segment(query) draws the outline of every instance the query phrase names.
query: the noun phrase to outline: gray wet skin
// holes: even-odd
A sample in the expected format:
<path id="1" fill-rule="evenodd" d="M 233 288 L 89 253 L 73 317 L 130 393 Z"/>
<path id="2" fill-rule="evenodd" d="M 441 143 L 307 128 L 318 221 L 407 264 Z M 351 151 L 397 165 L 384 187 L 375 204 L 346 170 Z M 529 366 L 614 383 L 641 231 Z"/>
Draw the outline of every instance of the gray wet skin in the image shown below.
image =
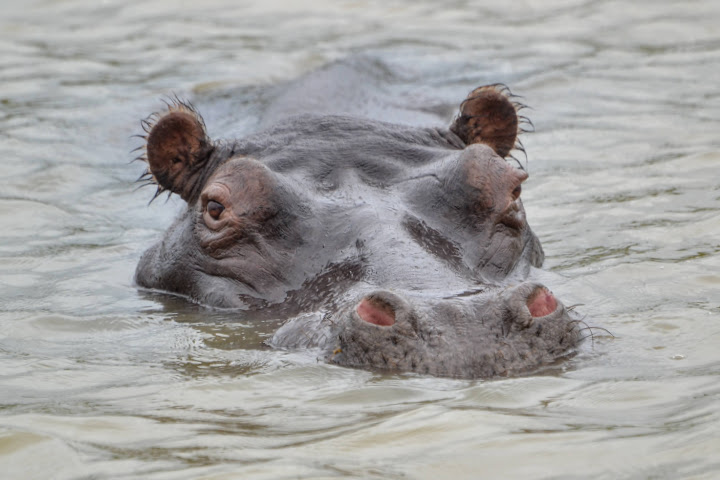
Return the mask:
<path id="1" fill-rule="evenodd" d="M 294 116 L 241 140 L 210 140 L 198 112 L 180 101 L 147 119 L 146 156 L 149 177 L 162 190 L 179 194 L 189 205 L 160 241 L 143 254 L 135 274 L 138 286 L 180 294 L 203 305 L 254 311 L 254 315 L 289 318 L 269 343 L 278 348 L 319 348 L 324 359 L 340 365 L 456 377 L 475 378 L 524 373 L 571 355 L 579 340 L 577 323 L 545 286 L 527 280 L 532 268 L 541 266 L 544 256 L 540 243 L 526 222 L 520 187 L 528 175 L 504 159 L 515 145 L 520 122 L 511 96 L 505 87 L 491 86 L 475 89 L 460 106 L 460 113 L 450 128 L 418 128 L 347 116 L 327 115 Z"/>

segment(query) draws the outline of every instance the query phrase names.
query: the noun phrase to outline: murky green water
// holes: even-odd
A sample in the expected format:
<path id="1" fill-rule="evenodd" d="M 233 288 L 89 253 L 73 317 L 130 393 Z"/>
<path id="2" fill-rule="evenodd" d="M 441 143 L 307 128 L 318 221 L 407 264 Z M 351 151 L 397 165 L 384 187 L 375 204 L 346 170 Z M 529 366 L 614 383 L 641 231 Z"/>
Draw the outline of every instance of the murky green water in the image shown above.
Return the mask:
<path id="1" fill-rule="evenodd" d="M 372 1 L 256 2 L 87 1 L 27 1 L 4 5 L 0 21 L 0 477 L 9 479 L 142 478 L 156 479 L 297 478 L 720 478 L 720 86 L 720 4 L 714 1 L 616 2 L 585 1 L 457 2 Z M 333 60 L 359 53 L 381 60 L 390 71 L 378 86 L 391 96 L 427 99 L 433 112 L 443 112 L 478 84 L 501 81 L 526 97 L 537 132 L 525 138 L 531 176 L 523 193 L 530 223 L 544 243 L 548 269 L 564 277 L 551 284 L 559 297 L 582 303 L 590 318 L 616 335 L 597 339 L 561 370 L 533 377 L 487 381 L 462 381 L 405 375 L 390 376 L 318 364 L 311 356 L 254 348 L 266 334 L 260 326 L 173 299 L 138 292 L 131 283 L 138 256 L 157 239 L 182 205 L 178 199 L 146 205 L 153 192 L 132 185 L 144 167 L 128 163 L 139 119 L 158 107 L 158 99 L 172 92 L 194 98 L 215 136 L 253 128 L 265 90 Z"/>

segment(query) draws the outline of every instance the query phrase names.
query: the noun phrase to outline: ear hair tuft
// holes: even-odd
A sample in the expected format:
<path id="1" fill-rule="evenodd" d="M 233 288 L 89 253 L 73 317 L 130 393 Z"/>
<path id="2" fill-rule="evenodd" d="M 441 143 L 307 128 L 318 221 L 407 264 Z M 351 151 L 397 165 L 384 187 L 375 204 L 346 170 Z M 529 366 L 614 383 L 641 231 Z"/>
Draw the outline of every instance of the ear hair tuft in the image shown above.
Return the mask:
<path id="1" fill-rule="evenodd" d="M 157 185 L 157 190 L 150 201 L 151 202 L 166 191 L 178 194 L 188 202 L 195 189 L 193 181 L 213 150 L 213 144 L 207 135 L 205 123 L 201 116 L 190 102 L 182 100 L 175 94 L 162 100 L 166 107 L 163 111 L 154 112 L 140 122 L 144 134 L 134 135 L 144 141 L 143 145 L 136 148 L 131 152 L 141 152 L 133 161 L 141 160 L 148 165 L 136 182 L 144 182 L 142 186 L 149 185 Z"/>
<path id="2" fill-rule="evenodd" d="M 534 131 L 534 126 L 528 117 L 518 114 L 519 111 L 530 107 L 512 99 L 523 98 L 512 93 L 506 85 L 498 83 L 479 87 L 472 91 L 461 104 L 459 114 L 450 128 L 467 145 L 475 143 L 483 143 L 489 146 L 500 156 L 504 158 L 508 156 L 513 149 L 526 153 L 518 138 L 520 134 Z"/>

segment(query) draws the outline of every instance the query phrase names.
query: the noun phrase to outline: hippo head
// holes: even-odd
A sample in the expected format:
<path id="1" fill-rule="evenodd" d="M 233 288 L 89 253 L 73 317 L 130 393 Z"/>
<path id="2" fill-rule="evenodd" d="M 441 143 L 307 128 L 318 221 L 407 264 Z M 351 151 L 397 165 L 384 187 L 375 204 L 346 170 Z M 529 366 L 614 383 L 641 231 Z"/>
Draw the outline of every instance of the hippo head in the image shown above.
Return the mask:
<path id="1" fill-rule="evenodd" d="M 528 174 L 505 160 L 516 144 L 521 118 L 508 90 L 500 85 L 476 88 L 460 106 L 460 114 L 449 129 L 402 126 L 367 119 L 333 115 L 293 117 L 243 139 L 217 141 L 209 139 L 202 117 L 188 104 L 178 101 L 145 121 L 147 178 L 158 186 L 157 194 L 167 191 L 180 195 L 189 205 L 160 241 L 143 255 L 136 270 L 136 282 L 142 287 L 176 293 L 204 305 L 250 311 L 253 315 L 289 318 L 269 343 L 278 348 L 319 348 L 324 359 L 341 365 L 471 378 L 526 372 L 571 354 L 579 339 L 579 330 L 562 303 L 544 286 L 528 279 L 533 267 L 541 266 L 544 256 L 540 243 L 527 224 L 521 198 L 521 186 Z"/>

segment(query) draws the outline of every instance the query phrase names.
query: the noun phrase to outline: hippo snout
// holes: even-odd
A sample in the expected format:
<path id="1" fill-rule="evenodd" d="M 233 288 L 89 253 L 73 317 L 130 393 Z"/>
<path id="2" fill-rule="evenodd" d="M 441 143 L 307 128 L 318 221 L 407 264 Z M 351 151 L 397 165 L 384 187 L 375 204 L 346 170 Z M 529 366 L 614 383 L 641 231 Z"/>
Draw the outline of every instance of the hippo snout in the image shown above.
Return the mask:
<path id="1" fill-rule="evenodd" d="M 409 295 L 380 290 L 361 295 L 349 302 L 333 316 L 332 323 L 336 329 L 329 360 L 339 365 L 368 367 L 394 371 L 411 371 L 445 376 L 474 378 L 506 374 L 536 367 L 570 351 L 577 342 L 576 322 L 571 319 L 562 303 L 543 285 L 536 283 L 524 283 L 502 290 L 485 290 L 469 296 L 441 297 L 430 295 Z"/>

